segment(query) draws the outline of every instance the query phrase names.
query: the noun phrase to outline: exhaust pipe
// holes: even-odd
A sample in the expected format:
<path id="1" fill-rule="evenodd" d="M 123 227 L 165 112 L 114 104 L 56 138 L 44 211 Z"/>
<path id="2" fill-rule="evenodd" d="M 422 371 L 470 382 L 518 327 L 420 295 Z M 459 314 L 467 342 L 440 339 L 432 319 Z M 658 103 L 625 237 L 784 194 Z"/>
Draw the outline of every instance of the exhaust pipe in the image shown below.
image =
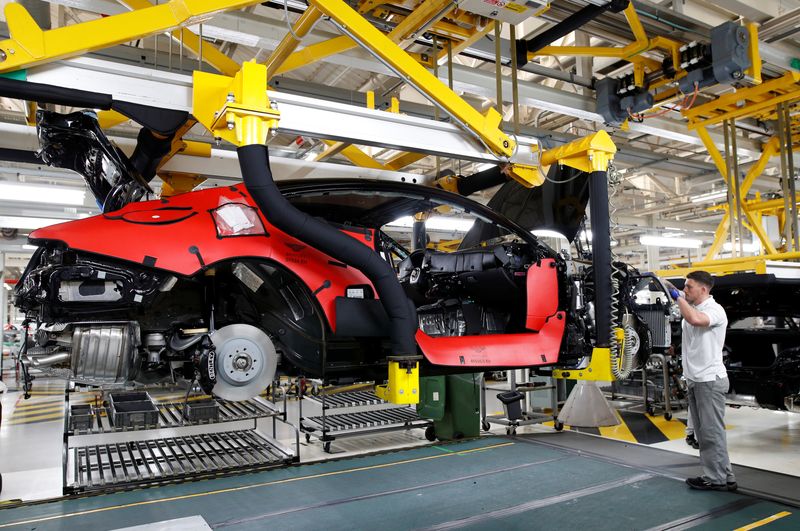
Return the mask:
<path id="1" fill-rule="evenodd" d="M 32 357 L 28 356 L 28 360 L 32 363 L 34 367 L 46 367 L 62 362 L 66 361 L 70 359 L 70 353 L 58 353 L 43 357 Z"/>
<path id="2" fill-rule="evenodd" d="M 415 336 L 417 322 L 413 306 L 406 296 L 392 267 L 374 251 L 326 223 L 296 209 L 280 192 L 274 182 L 269 163 L 267 146 L 254 144 L 237 148 L 244 184 L 265 217 L 275 227 L 337 260 L 361 271 L 373 284 L 391 323 L 390 335 L 393 355 L 404 356 L 417 355 Z"/>

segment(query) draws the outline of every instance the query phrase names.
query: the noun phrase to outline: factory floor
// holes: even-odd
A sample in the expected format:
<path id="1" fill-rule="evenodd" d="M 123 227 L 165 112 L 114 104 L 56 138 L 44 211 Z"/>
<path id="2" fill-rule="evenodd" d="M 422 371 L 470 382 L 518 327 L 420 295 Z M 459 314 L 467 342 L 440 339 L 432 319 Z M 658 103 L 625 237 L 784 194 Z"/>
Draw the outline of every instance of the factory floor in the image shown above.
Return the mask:
<path id="1" fill-rule="evenodd" d="M 698 473 L 696 452 L 683 442 L 685 411 L 677 411 L 672 421 L 639 413 L 635 404 L 615 401 L 622 424 L 616 427 L 558 433 L 547 425 L 520 426 L 515 437 L 505 437 L 505 427 L 492 425 L 492 433 L 471 442 L 430 444 L 421 429 L 371 434 L 333 441 L 330 453 L 323 452 L 319 440 L 300 438 L 300 466 L 132 492 L 0 510 L 0 529 L 10 522 L 31 521 L 19 529 L 115 529 L 159 521 L 195 517 L 155 529 L 197 529 L 224 527 L 262 529 L 267 517 L 271 527 L 282 521 L 325 528 L 353 527 L 355 517 L 363 526 L 392 518 L 394 528 L 441 526 L 522 527 L 552 510 L 556 514 L 577 503 L 577 513 L 609 523 L 608 528 L 687 527 L 734 528 L 780 514 L 768 528 L 800 528 L 795 509 L 769 504 L 780 502 L 800 507 L 800 414 L 730 407 L 726 412 L 729 448 L 744 497 L 738 494 L 690 492 L 680 480 Z M 62 495 L 63 381 L 37 379 L 33 398 L 23 401 L 15 385 L 13 372 L 3 375 L 9 390 L 1 396 L 4 416 L 0 425 L 0 470 L 4 482 L 0 500 L 40 500 L 56 498 Z M 647 518 L 631 513 L 627 524 L 612 524 L 612 514 L 583 506 L 587 501 L 607 499 L 608 510 L 648 505 Z M 287 446 L 295 445 L 295 431 L 278 422 L 277 440 Z M 298 404 L 289 398 L 289 421 L 297 424 Z M 264 489 L 277 491 L 276 495 L 252 504 L 246 498 L 262 496 Z M 487 408 L 489 414 L 500 413 L 501 405 L 490 397 Z M 458 459 L 459 466 L 441 464 L 446 473 L 434 470 L 433 462 L 443 463 Z M 443 511 L 463 496 L 462 510 Z M 258 429 L 271 432 L 272 421 L 261 420 Z M 214 497 L 208 512 L 199 497 Z M 414 515 L 405 520 L 393 513 L 395 509 Z M 229 493 L 242 491 L 243 499 L 228 498 Z M 233 507 L 252 507 L 249 511 L 233 511 Z M 219 513 L 217 504 L 232 510 Z"/>

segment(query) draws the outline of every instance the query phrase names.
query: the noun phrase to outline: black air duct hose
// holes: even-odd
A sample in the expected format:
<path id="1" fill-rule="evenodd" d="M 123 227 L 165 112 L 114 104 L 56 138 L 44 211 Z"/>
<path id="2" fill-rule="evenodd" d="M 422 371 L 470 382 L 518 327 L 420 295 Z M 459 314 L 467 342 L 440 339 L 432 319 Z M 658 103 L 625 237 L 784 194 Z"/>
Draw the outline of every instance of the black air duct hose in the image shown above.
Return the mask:
<path id="1" fill-rule="evenodd" d="M 502 168 L 499 165 L 463 178 L 457 181 L 457 189 L 459 194 L 463 196 L 468 196 L 476 192 L 490 188 L 497 185 L 503 184 L 508 181 L 507 175 L 502 172 Z"/>
<path id="2" fill-rule="evenodd" d="M 579 10 L 552 27 L 540 34 L 535 36 L 529 40 L 518 40 L 516 48 L 517 52 L 517 64 L 519 69 L 528 62 L 527 56 L 529 52 L 535 52 L 551 44 L 555 41 L 582 27 L 608 10 L 617 13 L 627 8 L 630 0 L 612 0 L 608 3 L 601 6 L 590 4 Z"/>
<path id="3" fill-rule="evenodd" d="M 381 302 L 390 319 L 391 327 L 392 355 L 417 355 L 417 349 L 414 335 L 417 328 L 413 307 L 404 292 L 392 267 L 377 253 L 328 224 L 296 209 L 280 192 L 274 182 L 269 164 L 268 149 L 263 145 L 248 145 L 237 149 L 244 184 L 267 220 L 277 228 L 305 243 L 325 253 L 334 259 L 353 267 L 365 274 L 377 290 Z"/>
<path id="4" fill-rule="evenodd" d="M 147 128 L 142 128 L 138 134 L 136 147 L 130 158 L 131 162 L 145 180 L 149 182 L 155 177 L 157 168 L 165 156 L 169 153 L 172 143 L 172 136 L 160 137 L 155 134 Z"/>
<path id="5" fill-rule="evenodd" d="M 609 215 L 607 171 L 595 171 L 590 174 L 590 218 L 592 233 L 592 254 L 595 294 L 595 315 L 597 338 L 597 347 L 609 347 L 611 338 L 612 282 L 612 274 Z"/>

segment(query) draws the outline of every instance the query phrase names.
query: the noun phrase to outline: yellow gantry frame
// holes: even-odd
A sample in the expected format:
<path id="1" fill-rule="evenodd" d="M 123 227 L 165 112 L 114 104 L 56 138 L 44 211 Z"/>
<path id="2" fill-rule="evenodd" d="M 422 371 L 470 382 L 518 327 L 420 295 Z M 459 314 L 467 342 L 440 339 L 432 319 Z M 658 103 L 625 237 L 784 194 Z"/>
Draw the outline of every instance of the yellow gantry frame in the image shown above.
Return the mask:
<path id="1" fill-rule="evenodd" d="M 627 20 L 635 40 L 624 47 L 613 47 L 547 46 L 535 52 L 529 52 L 528 56 L 529 60 L 539 56 L 576 56 L 613 57 L 623 59 L 634 64 L 634 74 L 637 86 L 643 86 L 645 67 L 654 72 L 662 67 L 660 62 L 643 56 L 642 54 L 654 49 L 666 50 L 672 56 L 674 65 L 680 65 L 679 50 L 682 44 L 667 38 L 662 37 L 648 38 L 632 2 L 623 12 Z M 650 88 L 656 88 L 674 80 L 664 79 L 652 84 Z M 685 71 L 676 67 L 677 75 L 676 80 L 686 75 Z"/>
<path id="2" fill-rule="evenodd" d="M 682 112 L 689 120 L 688 128 L 696 131 L 707 150 L 718 170 L 725 180 L 729 190 L 736 190 L 732 182 L 728 182 L 728 168 L 724 157 L 717 148 L 706 128 L 730 119 L 751 118 L 764 121 L 776 119 L 777 105 L 781 103 L 790 103 L 800 100 L 800 73 L 788 72 L 779 78 L 764 82 L 759 85 L 740 89 L 733 93 L 724 95 L 712 101 Z M 773 137 L 763 145 L 761 155 L 754 165 L 748 171 L 739 189 L 739 197 L 745 198 L 755 181 L 763 172 L 768 161 L 779 152 L 779 142 L 777 137 Z M 757 236 L 768 255 L 773 256 L 779 252 L 767 236 L 757 216 L 754 202 L 742 201 L 743 225 Z M 705 257 L 705 261 L 710 261 L 718 254 L 729 233 L 731 221 L 731 213 L 727 209 L 716 230 L 714 240 Z M 792 144 L 795 151 L 800 149 L 800 132 L 792 135 Z"/>
<path id="3" fill-rule="evenodd" d="M 175 31 L 186 25 L 201 23 L 218 12 L 242 8 L 259 2 L 252 0 L 171 0 L 161 5 L 146 7 L 129 12 L 49 30 L 42 30 L 27 11 L 20 4 L 10 3 L 6 5 L 5 12 L 10 38 L 0 41 L 0 73 L 9 72 L 83 54 L 92 51 L 127 42 L 158 33 Z"/>
<path id="4" fill-rule="evenodd" d="M 342 0 L 311 0 L 311 4 L 333 20 L 352 38 L 368 49 L 393 69 L 406 81 L 414 86 L 480 138 L 493 153 L 503 157 L 510 157 L 514 151 L 515 143 L 499 128 L 502 118 L 495 108 L 490 108 L 484 116 L 468 104 L 427 70 Z"/>

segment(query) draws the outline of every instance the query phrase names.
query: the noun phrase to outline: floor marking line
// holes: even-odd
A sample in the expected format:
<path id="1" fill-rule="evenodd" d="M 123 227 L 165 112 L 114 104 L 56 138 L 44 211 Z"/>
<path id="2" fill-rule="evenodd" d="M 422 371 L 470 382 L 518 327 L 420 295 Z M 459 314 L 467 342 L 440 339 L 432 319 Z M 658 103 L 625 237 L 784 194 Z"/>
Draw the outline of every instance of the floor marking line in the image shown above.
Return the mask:
<path id="1" fill-rule="evenodd" d="M 676 440 L 685 438 L 685 425 L 678 420 L 674 419 L 670 420 L 666 420 L 663 415 L 652 416 L 648 415 L 647 418 L 666 436 L 668 440 Z"/>
<path id="2" fill-rule="evenodd" d="M 620 423 L 619 425 L 608 427 L 599 427 L 600 435 L 607 438 L 632 442 L 638 442 L 637 440 L 618 411 L 614 411 Z"/>
<path id="3" fill-rule="evenodd" d="M 785 511 L 780 512 L 758 521 L 742 527 L 737 528 L 733 531 L 748 531 L 755 528 L 760 527 L 776 520 L 783 518 L 792 514 L 791 512 Z"/>
<path id="4" fill-rule="evenodd" d="M 636 474 L 636 475 L 609 482 L 599 484 L 574 491 L 570 491 L 557 495 L 482 514 L 438 524 L 424 529 L 429 530 L 451 529 L 474 525 L 499 518 L 512 516 L 533 510 L 603 492 L 653 478 L 652 474 Z"/>
<path id="5" fill-rule="evenodd" d="M 731 514 L 761 502 L 764 500 L 754 498 L 740 498 L 734 501 L 704 512 L 694 514 L 650 528 L 646 531 L 664 531 L 669 530 L 674 531 L 678 531 L 695 527 L 701 524 L 710 522 L 717 518 Z"/>
<path id="6" fill-rule="evenodd" d="M 417 490 L 431 488 L 501 473 L 505 473 L 571 458 L 569 455 L 560 457 L 493 470 L 431 483 L 373 493 L 298 507 L 294 507 L 242 519 L 219 522 L 213 524 L 214 529 L 248 523 L 302 511 L 334 506 L 392 495 L 410 492 Z"/>
<path id="7" fill-rule="evenodd" d="M 288 483 L 311 479 L 341 475 L 349 473 L 366 471 L 440 458 L 511 446 L 517 443 L 507 442 L 450 453 L 445 453 L 378 465 L 373 465 L 350 469 L 285 479 L 255 484 L 184 495 L 154 500 L 150 500 L 81 511 L 73 513 L 61 514 L 8 523 L 0 524 L 0 528 L 4 528 L 41 522 L 63 519 L 75 516 L 79 516 L 135 507 L 196 498 Z"/>

